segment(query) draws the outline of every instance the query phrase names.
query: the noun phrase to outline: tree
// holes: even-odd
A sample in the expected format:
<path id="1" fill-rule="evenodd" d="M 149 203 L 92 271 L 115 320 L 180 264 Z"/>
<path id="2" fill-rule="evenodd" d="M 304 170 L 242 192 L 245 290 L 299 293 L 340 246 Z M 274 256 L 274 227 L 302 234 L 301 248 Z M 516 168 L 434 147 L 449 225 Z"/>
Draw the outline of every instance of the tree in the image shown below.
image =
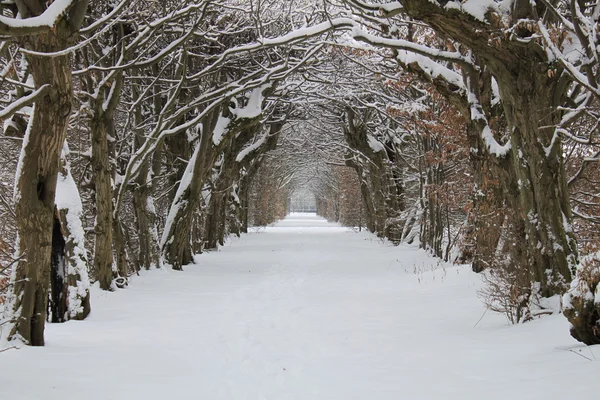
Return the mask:
<path id="1" fill-rule="evenodd" d="M 60 159 L 73 100 L 73 85 L 68 54 L 60 53 L 73 44 L 76 32 L 80 29 L 87 5 L 87 0 L 57 1 L 49 5 L 43 0 L 27 1 L 16 0 L 12 8 L 13 14 L 28 22 L 24 25 L 20 20 L 3 17 L 0 21 L 0 34 L 11 39 L 18 39 L 24 50 L 34 84 L 34 91 L 30 97 L 34 102 L 33 111 L 26 132 L 17 171 L 15 191 L 16 215 L 18 230 L 18 261 L 15 265 L 11 278 L 12 290 L 7 302 L 5 319 L 12 321 L 3 328 L 3 337 L 18 338 L 26 343 L 36 346 L 44 345 L 44 329 L 48 302 L 53 234 L 56 217 L 55 210 L 55 196 L 60 165 Z"/>
<path id="2" fill-rule="evenodd" d="M 399 50 L 399 58 L 406 64 L 414 64 L 435 79 L 439 77 L 452 85 L 447 85 L 448 93 L 464 90 L 471 122 L 477 129 L 479 139 L 493 156 L 506 160 L 501 162 L 507 172 L 501 182 L 509 206 L 518 216 L 516 232 L 528 244 L 512 254 L 513 262 L 530 270 L 532 283 L 538 281 L 541 294 L 547 297 L 564 291 L 577 262 L 577 250 L 573 234 L 570 230 L 571 212 L 562 157 L 560 135 L 557 129 L 565 113 L 558 111 L 568 98 L 570 78 L 561 73 L 565 67 L 542 50 L 543 43 L 527 25 L 526 18 L 544 28 L 544 15 L 550 12 L 543 3 L 517 2 L 509 9 L 503 9 L 494 4 L 473 14 L 456 3 L 444 6 L 437 3 L 407 0 L 392 4 L 369 4 L 358 1 L 349 1 L 361 11 L 382 10 L 381 14 L 389 18 L 413 18 L 424 23 L 440 37 L 451 39 L 453 50 L 446 51 L 415 43 L 407 39 L 381 38 L 364 31 L 354 33 L 356 39 Z M 497 86 L 509 140 L 505 145 L 499 145 L 490 127 L 492 120 L 487 117 L 481 100 L 484 93 L 478 80 L 487 71 Z M 463 79 L 454 74 L 453 65 L 461 66 Z M 507 30 L 511 30 L 509 35 L 498 34 Z"/>

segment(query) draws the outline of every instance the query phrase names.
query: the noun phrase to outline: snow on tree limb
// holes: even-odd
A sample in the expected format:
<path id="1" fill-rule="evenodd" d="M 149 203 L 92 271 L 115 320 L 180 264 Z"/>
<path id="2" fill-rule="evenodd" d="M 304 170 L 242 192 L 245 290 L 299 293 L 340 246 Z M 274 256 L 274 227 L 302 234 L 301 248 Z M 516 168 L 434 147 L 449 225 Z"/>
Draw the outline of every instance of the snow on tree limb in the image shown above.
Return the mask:
<path id="1" fill-rule="evenodd" d="M 40 87 L 30 94 L 26 96 L 22 97 L 17 100 L 13 102 L 7 107 L 0 111 L 0 120 L 4 120 L 10 118 L 14 114 L 18 112 L 21 108 L 25 106 L 30 105 L 38 99 L 38 97 L 42 96 L 51 85 L 45 84 Z"/>
<path id="2" fill-rule="evenodd" d="M 357 26 L 354 26 L 351 32 L 352 36 L 356 39 L 379 47 L 384 47 L 403 50 L 407 52 L 411 52 L 423 56 L 428 57 L 434 60 L 452 62 L 464 66 L 473 66 L 473 61 L 471 57 L 462 55 L 461 53 L 457 51 L 453 52 L 436 49 L 405 40 L 401 39 L 391 39 L 379 37 L 368 33 Z"/>
<path id="3" fill-rule="evenodd" d="M 76 4 L 76 0 L 54 0 L 41 15 L 23 19 L 10 18 L 0 15 L 0 34 L 11 36 L 23 36 L 46 32 L 55 26 L 61 18 L 65 16 L 68 11 Z"/>

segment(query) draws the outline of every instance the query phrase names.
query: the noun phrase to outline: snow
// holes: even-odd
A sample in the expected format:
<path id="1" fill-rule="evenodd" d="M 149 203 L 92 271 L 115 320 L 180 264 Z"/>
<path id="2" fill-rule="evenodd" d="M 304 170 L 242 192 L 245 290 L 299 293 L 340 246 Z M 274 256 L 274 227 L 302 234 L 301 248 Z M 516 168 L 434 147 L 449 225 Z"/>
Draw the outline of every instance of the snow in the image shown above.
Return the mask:
<path id="1" fill-rule="evenodd" d="M 27 105 L 32 103 L 38 95 L 50 87 L 51 86 L 48 84 L 43 85 L 32 93 L 28 95 L 11 102 L 7 107 L 0 111 L 0 120 L 6 120 L 7 116 L 11 115 L 17 112 L 21 109 L 24 109 Z M 6 124 L 4 129 L 6 132 Z M 28 115 L 33 115 L 32 113 Z"/>
<path id="2" fill-rule="evenodd" d="M 449 9 L 455 9 L 459 10 L 461 9 L 461 5 L 460 2 L 455 1 L 451 0 L 452 1 L 448 1 L 444 7 L 444 8 Z"/>
<path id="3" fill-rule="evenodd" d="M 385 151 L 385 146 L 381 143 L 374 137 L 370 134 L 367 135 L 367 140 L 368 144 L 372 151 L 376 153 Z"/>
<path id="4" fill-rule="evenodd" d="M 468 95 L 468 100 L 470 104 L 471 118 L 473 121 L 478 120 L 482 121 L 486 124 L 482 129 L 481 135 L 483 140 L 490 152 L 498 157 L 503 157 L 511 150 L 512 146 L 510 141 L 508 141 L 502 145 L 497 142 L 484 114 L 481 106 L 476 96 L 471 91 Z"/>
<path id="5" fill-rule="evenodd" d="M 501 101 L 501 97 L 497 81 L 493 76 L 491 80 L 492 84 L 492 94 L 491 105 L 494 106 L 500 103 Z"/>
<path id="6" fill-rule="evenodd" d="M 14 327 L 16 316 L 21 315 L 22 305 L 22 293 L 18 295 L 12 290 L 7 290 L 4 304 L 0 305 L 0 350 L 11 347 L 13 343 L 23 343 L 23 339 L 19 333 L 9 339 L 10 334 Z M 14 255 L 16 259 L 21 256 L 19 245 L 19 236 L 17 232 L 15 240 L 15 250 Z M 17 268 L 11 268 L 11 272 L 9 282 L 17 282 Z M 20 303 L 21 304 L 15 311 L 16 305 Z M 0 373 L 2 370 L 2 364 L 0 364 Z"/>
<path id="7" fill-rule="evenodd" d="M 42 14 L 38 16 L 24 19 L 16 19 L 5 17 L 0 15 L 0 24 L 3 24 L 9 27 L 19 28 L 36 27 L 45 27 L 52 28 L 67 11 L 71 6 L 74 0 L 54 0 Z"/>
<path id="8" fill-rule="evenodd" d="M 165 225 L 159 247 L 164 248 L 165 244 L 169 244 L 173 242 L 174 238 L 171 234 L 171 229 L 175 219 L 179 210 L 187 201 L 184 197 L 184 195 L 190 186 L 192 182 L 196 163 L 198 160 L 201 146 L 199 144 L 195 149 L 193 154 L 188 163 L 180 181 L 166 220 Z"/>
<path id="9" fill-rule="evenodd" d="M 78 215 L 82 213 L 83 208 L 77 186 L 72 176 L 68 170 L 66 174 L 59 173 L 57 184 L 55 203 L 58 209 L 67 209 Z M 83 231 L 78 233 L 83 238 Z M 65 154 L 65 150 L 63 148 L 63 158 Z"/>
<path id="10" fill-rule="evenodd" d="M 321 35 L 335 28 L 339 29 L 352 27 L 357 24 L 352 18 L 336 18 L 311 26 L 305 26 L 287 33 L 281 36 L 272 38 L 259 38 L 257 42 L 234 47 L 228 49 L 221 54 L 215 61 L 205 68 L 188 78 L 193 79 L 204 75 L 214 68 L 215 65 L 221 65 L 222 61 L 237 54 L 249 52 L 258 49 L 268 48 L 296 42 Z"/>
<path id="11" fill-rule="evenodd" d="M 233 184 L 231 189 L 230 194 L 235 204 L 240 205 L 241 203 L 241 202 L 238 195 L 238 186 L 237 184 Z"/>
<path id="12" fill-rule="evenodd" d="M 481 133 L 482 137 L 490 152 L 498 157 L 502 157 L 506 155 L 510 151 L 511 147 L 511 142 L 509 141 L 503 145 L 500 145 L 496 140 L 489 126 L 487 124 L 483 129 Z"/>
<path id="13" fill-rule="evenodd" d="M 402 7 L 400 2 L 398 1 L 394 1 L 386 4 L 377 4 L 379 7 L 387 12 L 391 12 L 401 8 Z"/>
<path id="14" fill-rule="evenodd" d="M 0 371 L 2 396 L 13 400 L 52 399 L 200 399 L 333 400 L 444 399 L 477 400 L 593 398 L 600 388 L 599 346 L 582 347 L 569 336 L 567 319 L 558 314 L 521 325 L 508 326 L 503 317 L 486 311 L 475 294 L 482 283 L 468 266 L 450 266 L 408 245 L 394 247 L 365 232 L 358 233 L 307 214 L 295 214 L 272 227 L 262 228 L 228 242 L 220 251 L 202 254 L 184 272 L 154 270 L 133 278 L 129 288 L 110 293 L 92 289 L 92 313 L 87 320 L 48 325 L 46 348 L 23 348 L 0 353 Z"/>
<path id="15" fill-rule="evenodd" d="M 399 50 L 397 58 L 403 63 L 409 65 L 415 62 L 430 76 L 434 79 L 440 76 L 452 84 L 464 91 L 464 85 L 462 77 L 459 73 L 451 70 L 432 60 L 431 58 L 410 52 L 409 51 Z"/>
<path id="16" fill-rule="evenodd" d="M 600 252 L 595 252 L 582 257 L 580 264 L 577 266 L 577 270 L 575 276 L 571 282 L 569 290 L 562 296 L 563 309 L 574 309 L 573 300 L 579 301 L 581 300 L 595 304 L 600 303 L 600 285 L 596 285 L 595 291 L 588 284 L 590 274 L 597 273 L 597 260 L 600 260 Z"/>
<path id="17" fill-rule="evenodd" d="M 505 19 L 509 16 L 511 12 L 514 0 L 463 0 L 462 2 L 457 0 L 451 0 L 445 4 L 444 8 L 449 9 L 456 9 L 468 14 L 480 21 L 487 22 L 485 15 L 490 11 L 500 13 Z"/>
<path id="18" fill-rule="evenodd" d="M 55 204 L 58 210 L 67 210 L 65 218 L 68 228 L 69 235 L 65 239 L 72 249 L 72 256 L 67 259 L 68 264 L 66 271 L 68 275 L 77 277 L 76 286 L 68 285 L 68 317 L 73 318 L 81 314 L 84 309 L 82 301 L 88 295 L 90 288 L 90 283 L 88 275 L 87 266 L 88 261 L 85 246 L 85 234 L 82 222 L 83 211 L 83 207 L 78 189 L 70 171 L 70 166 L 67 160 L 69 155 L 69 148 L 66 141 L 64 142 L 61 157 L 66 163 L 64 170 L 59 173 L 57 181 L 57 186 L 55 198 Z"/>
<path id="19" fill-rule="evenodd" d="M 485 15 L 490 9 L 495 12 L 498 8 L 495 0 L 467 0 L 463 1 L 461 5 L 462 11 L 470 15 L 479 20 L 485 22 L 486 20 Z"/>
<path id="20" fill-rule="evenodd" d="M 257 141 L 243 149 L 236 157 L 236 162 L 242 162 L 246 156 L 252 152 L 258 149 L 265 143 L 267 138 L 268 138 L 268 132 L 265 132 Z"/>
<path id="21" fill-rule="evenodd" d="M 232 113 L 238 118 L 245 118 L 250 119 L 255 118 L 261 115 L 262 111 L 263 101 L 264 103 L 263 91 L 269 88 L 272 85 L 269 83 L 256 88 L 254 88 L 250 94 L 248 101 L 246 106 L 242 108 L 232 110 Z"/>
<path id="22" fill-rule="evenodd" d="M 576 64 L 580 62 L 585 58 L 585 54 L 581 44 L 576 34 L 568 32 L 566 37 L 562 43 L 563 48 L 563 52 L 565 60 L 572 64 Z"/>
<path id="23" fill-rule="evenodd" d="M 13 196 L 13 201 L 16 205 L 20 201 L 21 195 L 20 190 L 18 186 L 20 178 L 23 172 L 23 164 L 25 160 L 27 147 L 31 136 L 31 132 L 33 125 L 33 117 L 35 114 L 35 103 L 32 107 L 30 116 L 24 136 L 20 153 L 16 168 L 15 174 Z"/>
<path id="24" fill-rule="evenodd" d="M 223 138 L 231 121 L 230 119 L 221 115 L 218 118 L 213 134 L 213 142 L 215 146 L 218 146 Z"/>

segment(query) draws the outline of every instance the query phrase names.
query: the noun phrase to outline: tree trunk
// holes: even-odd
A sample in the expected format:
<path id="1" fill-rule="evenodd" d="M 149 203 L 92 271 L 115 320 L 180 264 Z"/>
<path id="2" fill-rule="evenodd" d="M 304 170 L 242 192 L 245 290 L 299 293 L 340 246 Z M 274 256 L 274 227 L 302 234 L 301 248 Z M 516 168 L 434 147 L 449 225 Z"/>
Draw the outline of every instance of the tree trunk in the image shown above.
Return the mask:
<path id="1" fill-rule="evenodd" d="M 353 159 L 348 158 L 345 162 L 346 165 L 352 168 L 356 171 L 358 178 L 360 186 L 361 195 L 364 207 L 365 224 L 370 233 L 376 233 L 375 210 L 371 195 L 370 189 L 365 177 L 364 170 L 361 164 L 357 161 Z"/>
<path id="2" fill-rule="evenodd" d="M 467 128 L 467 132 L 470 148 L 475 150 L 470 150 L 470 159 L 475 187 L 473 195 L 472 223 L 474 231 L 474 247 L 472 257 L 472 268 L 474 272 L 481 272 L 492 266 L 497 256 L 497 250 L 505 218 L 505 195 L 503 185 L 507 186 L 505 182 L 510 181 L 510 164 L 509 155 L 504 159 L 500 159 L 490 154 L 482 139 L 481 130 L 476 121 L 471 121 Z"/>
<path id="3" fill-rule="evenodd" d="M 497 82 L 510 138 L 511 148 L 512 176 L 517 182 L 517 202 L 510 201 L 511 211 L 524 225 L 526 249 L 523 260 L 516 261 L 521 267 L 530 271 L 534 284 L 539 283 L 539 291 L 543 297 L 565 292 L 578 259 L 574 235 L 570 227 L 572 219 L 563 163 L 562 147 L 559 135 L 555 135 L 555 128 L 563 116 L 558 110 L 569 86 L 561 84 L 562 68 L 557 61 L 547 59 L 547 53 L 533 43 L 529 47 L 512 38 L 495 36 L 495 26 L 483 24 L 467 16 L 444 8 L 435 3 L 416 0 L 399 0 L 406 14 L 429 25 L 442 36 L 454 39 L 471 50 Z M 531 6 L 512 11 L 518 14 L 524 12 L 531 13 Z M 506 192 L 509 182 L 502 182 Z"/>
<path id="4" fill-rule="evenodd" d="M 387 190 L 388 186 L 386 185 L 387 173 L 383 159 L 387 160 L 386 153 L 382 145 L 380 149 L 372 148 L 372 143 L 378 143 L 376 139 L 368 135 L 366 124 L 368 113 L 358 120 L 356 114 L 351 108 L 347 107 L 346 112 L 347 122 L 343 125 L 344 136 L 349 147 L 364 156 L 365 160 L 356 159 L 355 155 L 347 158 L 346 165 L 353 167 L 357 172 L 361 185 L 361 191 L 367 213 L 367 226 L 370 231 L 375 233 L 380 237 L 385 237 L 388 211 L 386 207 Z M 367 166 L 362 165 L 363 161 Z"/>
<path id="5" fill-rule="evenodd" d="M 208 250 L 216 250 L 220 238 L 219 225 L 221 222 L 221 209 L 223 208 L 224 198 L 224 194 L 219 191 L 220 184 L 219 186 L 215 187 L 210 199 L 204 223 L 204 240 L 205 244 L 204 248 Z M 219 183 L 219 179 L 217 179 L 217 184 Z"/>
<path id="6" fill-rule="evenodd" d="M 95 234 L 94 258 L 93 267 L 101 289 L 106 290 L 111 290 L 113 280 L 116 276 L 116 271 L 113 270 L 113 213 L 111 171 L 109 156 L 109 147 L 106 122 L 101 108 L 102 101 L 97 101 L 98 105 L 91 125 L 92 141 L 92 155 L 91 159 L 94 176 L 94 181 L 96 205 L 96 222 L 94 230 Z"/>
<path id="7" fill-rule="evenodd" d="M 84 240 L 84 231 L 82 221 L 83 208 L 78 189 L 71 175 L 68 160 L 68 147 L 65 142 L 61 159 L 61 170 L 58 176 L 57 186 L 56 205 L 53 234 L 51 300 L 52 322 L 62 322 L 70 319 L 83 320 L 90 312 L 90 284 L 88 274 L 88 263 Z"/>
<path id="8" fill-rule="evenodd" d="M 64 263 L 66 243 L 61 229 L 60 219 L 55 215 L 53 227 L 51 261 L 51 278 L 49 306 L 50 312 L 50 321 L 54 323 L 65 322 L 67 319 L 68 310 L 67 297 L 66 271 Z"/>
<path id="9" fill-rule="evenodd" d="M 112 239 L 113 237 L 113 246 L 115 254 L 115 259 L 116 279 L 115 283 L 117 287 L 122 288 L 128 285 L 129 267 L 129 261 L 127 253 L 127 240 L 121 221 L 117 218 L 113 218 L 113 224 L 112 228 L 113 232 Z"/>
<path id="10" fill-rule="evenodd" d="M 152 197 L 150 194 L 149 181 L 141 182 L 141 177 L 147 177 L 143 167 L 137 180 L 142 184 L 138 185 L 133 192 L 133 201 L 139 238 L 139 246 L 138 263 L 135 269 L 139 270 L 143 268 L 147 270 L 159 267 L 159 256 L 158 231 L 156 221 L 156 214 Z"/>
<path id="11" fill-rule="evenodd" d="M 240 207 L 239 205 L 240 213 L 240 233 L 248 233 L 248 218 L 249 196 L 249 191 L 250 177 L 246 175 L 240 182 L 240 196 L 239 194 L 240 202 Z"/>
<path id="12" fill-rule="evenodd" d="M 26 343 L 36 346 L 44 345 L 44 328 L 48 307 L 48 291 L 50 283 L 52 239 L 55 222 L 55 195 L 60 162 L 60 156 L 66 134 L 66 129 L 72 106 L 73 88 L 69 56 L 44 57 L 26 55 L 36 88 L 46 85 L 50 85 L 43 97 L 36 101 L 24 140 L 16 176 L 15 199 L 16 205 L 15 209 L 18 233 L 17 245 L 19 261 L 15 265 L 11 279 L 13 284 L 6 308 L 9 320 L 13 321 L 9 334 L 13 339 L 17 335 Z M 40 52 L 48 52 L 59 51 L 67 46 L 67 32 L 59 28 L 53 32 L 38 35 L 27 39 L 27 48 Z"/>
<path id="13" fill-rule="evenodd" d="M 381 154 L 372 152 L 370 156 L 370 161 L 368 162 L 369 168 L 370 191 L 372 194 L 374 213 L 375 230 L 378 237 L 382 238 L 385 237 L 387 217 L 386 196 L 384 193 L 384 189 L 388 189 L 385 184 L 386 173 Z"/>
<path id="14" fill-rule="evenodd" d="M 505 110 L 508 118 L 513 150 L 512 158 L 515 177 L 518 181 L 519 216 L 525 223 L 525 232 L 529 250 L 528 261 L 535 281 L 540 283 L 541 294 L 546 297 L 566 291 L 577 263 L 577 250 L 574 234 L 570 227 L 572 219 L 570 204 L 562 156 L 562 146 L 558 137 L 554 138 L 554 127 L 558 124 L 560 116 L 550 112 L 552 105 L 548 100 L 553 98 L 554 85 L 545 74 L 541 80 L 539 74 L 529 75 L 531 87 L 521 82 L 517 91 L 527 91 L 513 103 L 506 101 Z"/>
<path id="15" fill-rule="evenodd" d="M 220 114 L 220 110 L 216 110 L 203 121 L 201 140 L 189 161 L 174 198 L 169 214 L 161 242 L 161 251 L 165 260 L 174 270 L 182 270 L 184 265 L 192 261 L 192 256 L 190 240 L 193 214 L 197 207 L 204 183 L 213 165 L 218 153 L 213 142 L 213 132 Z"/>
<path id="16" fill-rule="evenodd" d="M 152 175 L 159 175 L 162 165 L 161 161 L 162 147 L 162 141 L 154 154 L 152 164 L 150 160 L 144 160 L 135 181 L 136 185 L 133 191 L 133 203 L 138 234 L 139 242 L 139 250 L 135 269 L 138 271 L 143 268 L 148 270 L 154 267 L 160 267 L 158 227 L 156 212 L 152 196 L 153 188 Z M 135 109 L 135 127 L 143 125 L 142 107 L 140 106 Z M 135 141 L 138 148 L 142 146 L 145 140 L 143 129 L 138 129 L 136 132 Z M 134 96 L 139 97 L 138 90 L 134 89 Z"/>

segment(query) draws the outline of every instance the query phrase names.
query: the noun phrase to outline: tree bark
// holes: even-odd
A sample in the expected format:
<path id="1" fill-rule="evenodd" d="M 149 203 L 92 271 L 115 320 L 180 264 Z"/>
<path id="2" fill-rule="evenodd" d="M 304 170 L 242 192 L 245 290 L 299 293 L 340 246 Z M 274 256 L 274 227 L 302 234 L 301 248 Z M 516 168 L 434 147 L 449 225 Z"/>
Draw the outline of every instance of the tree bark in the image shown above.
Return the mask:
<path id="1" fill-rule="evenodd" d="M 385 237 L 388 211 L 386 207 L 386 203 L 387 193 L 383 192 L 389 188 L 386 184 L 387 173 L 384 162 L 384 158 L 387 159 L 384 149 L 377 151 L 371 147 L 366 126 L 367 114 L 362 118 L 366 121 L 357 121 L 357 117 L 355 112 L 351 108 L 347 107 L 346 112 L 347 121 L 344 125 L 344 136 L 349 147 L 364 156 L 365 160 L 361 160 L 354 156 L 348 157 L 346 164 L 356 170 L 359 179 L 361 183 L 361 191 L 367 213 L 367 227 L 371 232 L 375 233 L 380 237 Z M 374 142 L 377 139 L 371 138 Z M 363 163 L 367 164 L 365 167 Z"/>
<path id="2" fill-rule="evenodd" d="M 101 110 L 96 110 L 96 114 L 91 123 L 92 145 L 92 155 L 91 160 L 94 177 L 94 183 L 96 206 L 96 223 L 94 228 L 95 238 L 93 267 L 101 289 L 106 290 L 111 290 L 113 280 L 116 276 L 116 271 L 113 271 L 113 217 L 111 171 L 109 156 L 107 129 Z M 100 107 L 103 102 L 99 101 Z"/>
<path id="3" fill-rule="evenodd" d="M 202 133 L 200 143 L 188 162 L 188 166 L 183 175 L 169 213 L 167 224 L 161 243 L 161 251 L 165 260 L 175 270 L 182 270 L 184 265 L 192 261 L 192 255 L 190 239 L 193 216 L 199 202 L 205 180 L 218 154 L 213 143 L 213 132 L 220 114 L 220 109 L 217 109 L 202 122 Z"/>
<path id="4" fill-rule="evenodd" d="M 133 202 L 139 241 L 139 250 L 137 260 L 136 270 L 144 269 L 148 270 L 154 267 L 160 267 L 158 228 L 156 212 L 152 195 L 153 182 L 152 181 L 152 175 L 156 175 L 160 173 L 161 165 L 161 148 L 157 148 L 153 158 L 153 164 L 148 160 L 144 161 L 136 178 L 133 193 Z M 135 112 L 135 125 L 140 126 L 143 122 L 141 107 L 138 107 Z M 136 144 L 139 148 L 144 142 L 143 130 L 138 130 L 135 138 Z M 138 95 L 137 91 L 133 92 Z"/>
<path id="5" fill-rule="evenodd" d="M 139 250 L 136 269 L 138 270 L 143 269 L 159 268 L 159 257 L 158 230 L 156 222 L 156 214 L 147 176 L 144 172 L 143 167 L 137 180 L 139 182 L 133 192 L 133 201 L 139 238 Z M 144 176 L 144 181 L 141 180 Z"/>
<path id="6" fill-rule="evenodd" d="M 451 38 L 469 47 L 495 78 L 498 84 L 511 144 L 511 174 L 518 183 L 517 202 L 511 204 L 511 210 L 524 225 L 526 247 L 525 262 L 519 261 L 521 266 L 531 271 L 533 282 L 540 283 L 540 293 L 545 297 L 566 291 L 578 258 L 574 235 L 570 228 L 572 219 L 563 163 L 560 137 L 555 134 L 555 128 L 560 121 L 561 113 L 556 111 L 564 97 L 567 86 L 560 83 L 562 68 L 554 61 L 547 59 L 547 54 L 533 42 L 531 46 L 524 46 L 506 36 L 495 36 L 493 27 L 475 20 L 466 14 L 446 9 L 434 3 L 415 0 L 400 0 L 404 12 L 416 19 L 426 23 L 442 36 Z M 519 8 L 513 12 L 523 13 L 526 8 Z"/>
<path id="7" fill-rule="evenodd" d="M 71 319 L 82 320 L 90 313 L 90 283 L 88 275 L 88 263 L 84 240 L 84 231 L 82 221 L 83 208 L 77 187 L 71 175 L 68 159 L 68 147 L 65 143 L 61 157 L 61 169 L 58 176 L 57 187 L 56 207 L 52 240 L 51 287 L 50 309 L 52 322 L 63 322 Z"/>
<path id="8" fill-rule="evenodd" d="M 61 150 L 65 139 L 68 120 L 72 108 L 73 92 L 71 69 L 68 56 L 46 57 L 28 55 L 27 60 L 37 89 L 44 85 L 50 85 L 43 97 L 36 101 L 23 144 L 16 180 L 15 196 L 18 237 L 17 243 L 19 262 L 15 265 L 12 278 L 12 293 L 7 309 L 14 324 L 9 335 L 14 338 L 17 334 L 25 343 L 36 346 L 44 346 L 44 327 L 47 313 L 48 293 L 50 282 L 52 240 L 55 217 L 54 203 Z M 54 31 L 26 39 L 26 47 L 37 52 L 51 52 L 63 49 L 67 46 L 70 32 L 62 26 Z"/>

